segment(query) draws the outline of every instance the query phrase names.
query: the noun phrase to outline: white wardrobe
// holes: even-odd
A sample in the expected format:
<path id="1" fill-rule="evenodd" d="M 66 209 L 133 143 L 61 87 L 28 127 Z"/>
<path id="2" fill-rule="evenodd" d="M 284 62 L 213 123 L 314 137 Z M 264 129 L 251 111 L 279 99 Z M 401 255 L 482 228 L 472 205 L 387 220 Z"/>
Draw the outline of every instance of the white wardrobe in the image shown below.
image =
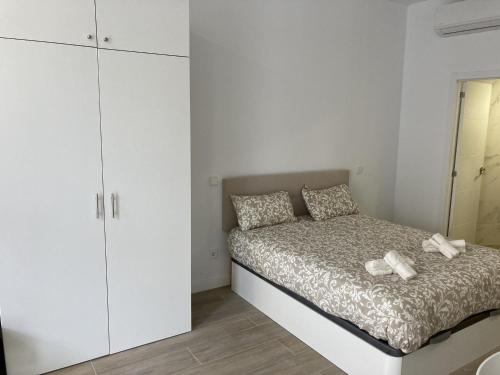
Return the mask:
<path id="1" fill-rule="evenodd" d="M 8 374 L 39 374 L 186 332 L 191 329 L 190 220 L 189 5 L 187 0 L 0 0 L 0 306 Z"/>

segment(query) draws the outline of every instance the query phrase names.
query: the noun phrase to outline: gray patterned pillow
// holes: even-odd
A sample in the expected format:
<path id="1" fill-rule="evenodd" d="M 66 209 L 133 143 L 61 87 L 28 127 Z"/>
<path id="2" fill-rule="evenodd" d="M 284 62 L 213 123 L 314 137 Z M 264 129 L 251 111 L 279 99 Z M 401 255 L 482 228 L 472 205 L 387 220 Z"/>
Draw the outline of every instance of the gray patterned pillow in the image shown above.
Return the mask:
<path id="1" fill-rule="evenodd" d="M 285 191 L 276 192 L 262 195 L 247 196 L 231 195 L 232 202 L 236 213 L 239 225 L 241 230 L 247 230 L 260 227 L 267 226 L 296 221 L 289 193 Z"/>
<path id="2" fill-rule="evenodd" d="M 311 216 L 317 221 L 324 220 L 339 216 L 342 216 L 359 213 L 358 205 L 353 199 L 349 188 L 346 184 L 339 185 L 324 189 L 309 189 L 306 185 L 302 190 L 302 195 Z"/>

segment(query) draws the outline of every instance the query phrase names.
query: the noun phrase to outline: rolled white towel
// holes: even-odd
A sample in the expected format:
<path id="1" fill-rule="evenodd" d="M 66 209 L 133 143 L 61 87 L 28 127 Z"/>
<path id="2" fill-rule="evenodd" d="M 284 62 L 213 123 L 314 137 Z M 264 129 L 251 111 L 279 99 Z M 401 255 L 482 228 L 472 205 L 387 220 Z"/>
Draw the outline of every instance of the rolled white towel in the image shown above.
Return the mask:
<path id="1" fill-rule="evenodd" d="M 415 267 L 415 261 L 408 257 L 404 255 L 400 255 L 406 263 L 413 267 L 414 265 Z"/>
<path id="2" fill-rule="evenodd" d="M 440 243 L 435 240 L 435 239 L 431 237 L 429 240 L 430 244 L 434 246 L 439 249 L 439 247 Z"/>
<path id="3" fill-rule="evenodd" d="M 374 260 L 366 262 L 365 264 L 365 268 L 369 274 L 370 273 L 373 276 L 380 276 L 392 274 L 393 272 L 392 268 L 388 265 L 384 259 L 377 259 L 379 260 Z"/>
<path id="4" fill-rule="evenodd" d="M 465 240 L 461 239 L 463 240 L 449 240 L 448 242 L 454 247 L 461 252 L 465 252 L 466 248 L 466 244 Z"/>
<path id="5" fill-rule="evenodd" d="M 422 247 L 425 252 L 432 253 L 436 253 L 440 252 L 439 248 L 439 244 L 436 244 L 438 243 L 431 239 L 429 240 L 423 240 L 422 245 Z M 466 251 L 466 245 L 465 240 L 451 240 L 453 241 L 448 241 L 451 245 L 457 249 L 460 253 L 465 253 Z"/>
<path id="6" fill-rule="evenodd" d="M 460 252 L 465 252 L 466 248 L 466 245 L 465 240 L 449 240 L 445 239 L 442 235 L 438 235 L 442 238 L 448 243 Z M 435 239 L 432 238 L 428 241 L 430 241 L 432 245 L 439 246 L 439 244 Z"/>
<path id="7" fill-rule="evenodd" d="M 390 265 L 394 272 L 398 273 L 405 281 L 407 281 L 417 276 L 417 272 L 412 268 L 398 252 L 393 250 L 389 252 L 385 255 L 384 260 Z"/>
<path id="8" fill-rule="evenodd" d="M 437 233 L 432 236 L 430 240 L 432 244 L 434 240 L 438 245 L 439 251 L 448 258 L 451 259 L 459 255 L 459 251 L 448 242 L 441 234 Z"/>
<path id="9" fill-rule="evenodd" d="M 369 261 L 365 263 L 365 270 L 373 276 L 383 276 L 391 274 L 394 272 L 391 266 L 383 259 Z M 415 265 L 414 261 L 408 257 L 404 256 L 401 256 L 404 260 L 407 263 L 411 266 Z"/>
<path id="10" fill-rule="evenodd" d="M 423 250 L 426 252 L 430 253 L 434 253 L 439 252 L 439 248 L 433 245 L 430 241 L 431 240 L 423 240 L 422 245 Z"/>

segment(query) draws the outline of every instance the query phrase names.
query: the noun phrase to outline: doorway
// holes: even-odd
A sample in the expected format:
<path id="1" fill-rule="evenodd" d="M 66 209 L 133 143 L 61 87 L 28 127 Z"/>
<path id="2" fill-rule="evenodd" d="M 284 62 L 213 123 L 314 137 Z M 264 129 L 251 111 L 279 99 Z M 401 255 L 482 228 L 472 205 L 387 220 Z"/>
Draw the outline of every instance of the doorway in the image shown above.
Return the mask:
<path id="1" fill-rule="evenodd" d="M 454 239 L 464 239 L 469 242 L 500 249 L 500 79 L 493 80 L 471 80 L 458 82 L 460 89 L 457 122 L 457 128 L 453 158 L 452 185 L 449 199 L 448 236 Z"/>

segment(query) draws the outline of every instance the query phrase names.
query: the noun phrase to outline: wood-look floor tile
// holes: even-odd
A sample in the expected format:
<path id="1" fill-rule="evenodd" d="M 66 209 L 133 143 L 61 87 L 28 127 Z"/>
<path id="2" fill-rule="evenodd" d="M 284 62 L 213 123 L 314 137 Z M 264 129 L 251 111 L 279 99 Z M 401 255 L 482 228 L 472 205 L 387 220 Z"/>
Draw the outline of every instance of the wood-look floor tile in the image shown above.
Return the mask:
<path id="1" fill-rule="evenodd" d="M 308 375 L 315 374 L 330 367 L 331 363 L 310 349 L 304 351 L 298 355 L 294 355 L 278 341 L 274 340 L 232 355 L 185 371 L 181 371 L 178 375 L 195 375 L 199 374 L 210 375 L 242 374 L 263 375 Z"/>
<path id="2" fill-rule="evenodd" d="M 476 373 L 478 368 L 483 361 L 483 359 L 482 358 L 471 362 L 459 369 L 451 373 L 450 375 L 462 375 L 471 374 L 471 375 Z"/>
<path id="3" fill-rule="evenodd" d="M 257 325 L 268 323 L 272 321 L 269 317 L 258 310 L 254 309 L 245 314 L 247 318 Z"/>
<path id="4" fill-rule="evenodd" d="M 472 362 L 461 368 L 462 371 L 469 372 L 474 374 L 478 371 L 477 370 L 483 361 L 483 359 L 479 360 L 476 360 Z"/>
<path id="5" fill-rule="evenodd" d="M 295 357 L 297 361 L 297 365 L 301 368 L 304 374 L 309 374 L 316 373 L 320 371 L 325 370 L 331 367 L 332 363 L 315 351 L 308 347 L 306 347 L 305 350 L 300 351 Z"/>
<path id="6" fill-rule="evenodd" d="M 107 371 L 137 362 L 146 360 L 168 352 L 187 348 L 201 341 L 212 340 L 216 340 L 224 336 L 230 335 L 255 326 L 255 324 L 251 322 L 243 316 L 234 316 L 194 330 L 191 332 L 129 350 L 105 357 L 100 358 L 94 361 L 94 366 L 99 374 Z"/>
<path id="7" fill-rule="evenodd" d="M 282 356 L 279 361 L 265 368 L 259 368 L 252 372 L 252 374 L 259 375 L 303 375 L 318 374 L 320 371 L 328 369 L 332 364 L 323 357 L 311 349 L 308 348 L 297 355 L 290 354 Z"/>
<path id="8" fill-rule="evenodd" d="M 193 331 L 188 333 L 92 361 L 53 372 L 51 375 L 95 375 L 94 368 L 98 375 L 130 374 L 165 375 L 169 374 L 182 375 L 331 375 L 346 375 L 346 374 L 238 296 L 227 287 L 193 295 Z M 492 353 L 500 351 L 500 347 L 490 353 L 470 363 L 451 375 L 474 375 L 481 362 Z"/>
<path id="9" fill-rule="evenodd" d="M 453 372 L 449 375 L 472 375 L 476 374 L 476 371 L 471 369 L 463 368 L 461 369 Z"/>
<path id="10" fill-rule="evenodd" d="M 273 368 L 284 360 L 290 359 L 293 355 L 282 345 L 275 341 L 271 341 L 239 353 L 234 354 L 224 358 L 191 369 L 185 370 L 174 375 L 232 375 L 265 374 L 262 371 Z M 272 372 L 267 372 L 267 374 L 272 374 Z"/>
<path id="11" fill-rule="evenodd" d="M 231 291 L 230 287 L 221 287 L 223 288 L 218 288 L 207 291 L 196 293 L 192 295 L 192 304 L 194 310 L 198 306 L 209 303 L 212 303 L 217 301 L 221 301 L 229 297 L 229 298 L 236 295 Z"/>
<path id="12" fill-rule="evenodd" d="M 263 366 L 255 367 L 247 373 L 254 375 L 310 375 L 310 373 L 305 373 L 301 367 L 297 366 L 297 362 L 293 355 L 289 352 L 290 353 L 284 354 L 272 362 L 267 363 Z"/>
<path id="13" fill-rule="evenodd" d="M 469 363 L 460 369 L 456 371 L 449 375 L 475 375 L 479 367 L 484 361 L 485 360 L 493 354 L 498 352 L 500 351 L 500 347 L 497 347 L 497 348 L 482 356 Z"/>
<path id="14" fill-rule="evenodd" d="M 215 340 L 204 340 L 189 347 L 191 351 L 203 364 L 220 358 L 229 356 L 236 353 L 270 341 L 285 337 L 288 333 L 281 327 L 272 321 L 271 323 L 261 325 Z"/>
<path id="15" fill-rule="evenodd" d="M 130 374 L 137 375 L 165 375 L 172 374 L 180 370 L 186 369 L 198 366 L 199 364 L 187 349 L 183 349 L 175 351 L 168 351 L 155 357 L 149 358 L 105 371 L 100 371 L 96 369 L 99 375 L 126 375 Z"/>
<path id="16" fill-rule="evenodd" d="M 324 370 L 320 371 L 318 375 L 349 375 L 334 365 L 332 365 L 332 366 Z"/>
<path id="17" fill-rule="evenodd" d="M 214 322 L 229 318 L 229 317 L 253 311 L 254 307 L 242 299 L 229 299 L 218 303 L 212 303 L 204 305 L 202 309 L 193 310 L 192 321 L 193 328 L 198 328 L 203 327 Z"/>
<path id="18" fill-rule="evenodd" d="M 233 293 L 231 286 L 227 285 L 229 286 L 225 286 L 212 289 L 200 292 L 194 293 L 192 295 L 192 300 L 196 300 L 199 298 L 204 299 L 212 295 L 217 295 L 224 296 Z"/>
<path id="19" fill-rule="evenodd" d="M 54 375 L 95 375 L 94 371 L 90 362 L 80 364 L 76 365 L 55 371 L 47 374 Z"/>
<path id="20" fill-rule="evenodd" d="M 310 348 L 304 343 L 300 340 L 291 334 L 290 334 L 285 337 L 278 340 L 294 354 L 296 354 L 306 349 Z"/>

